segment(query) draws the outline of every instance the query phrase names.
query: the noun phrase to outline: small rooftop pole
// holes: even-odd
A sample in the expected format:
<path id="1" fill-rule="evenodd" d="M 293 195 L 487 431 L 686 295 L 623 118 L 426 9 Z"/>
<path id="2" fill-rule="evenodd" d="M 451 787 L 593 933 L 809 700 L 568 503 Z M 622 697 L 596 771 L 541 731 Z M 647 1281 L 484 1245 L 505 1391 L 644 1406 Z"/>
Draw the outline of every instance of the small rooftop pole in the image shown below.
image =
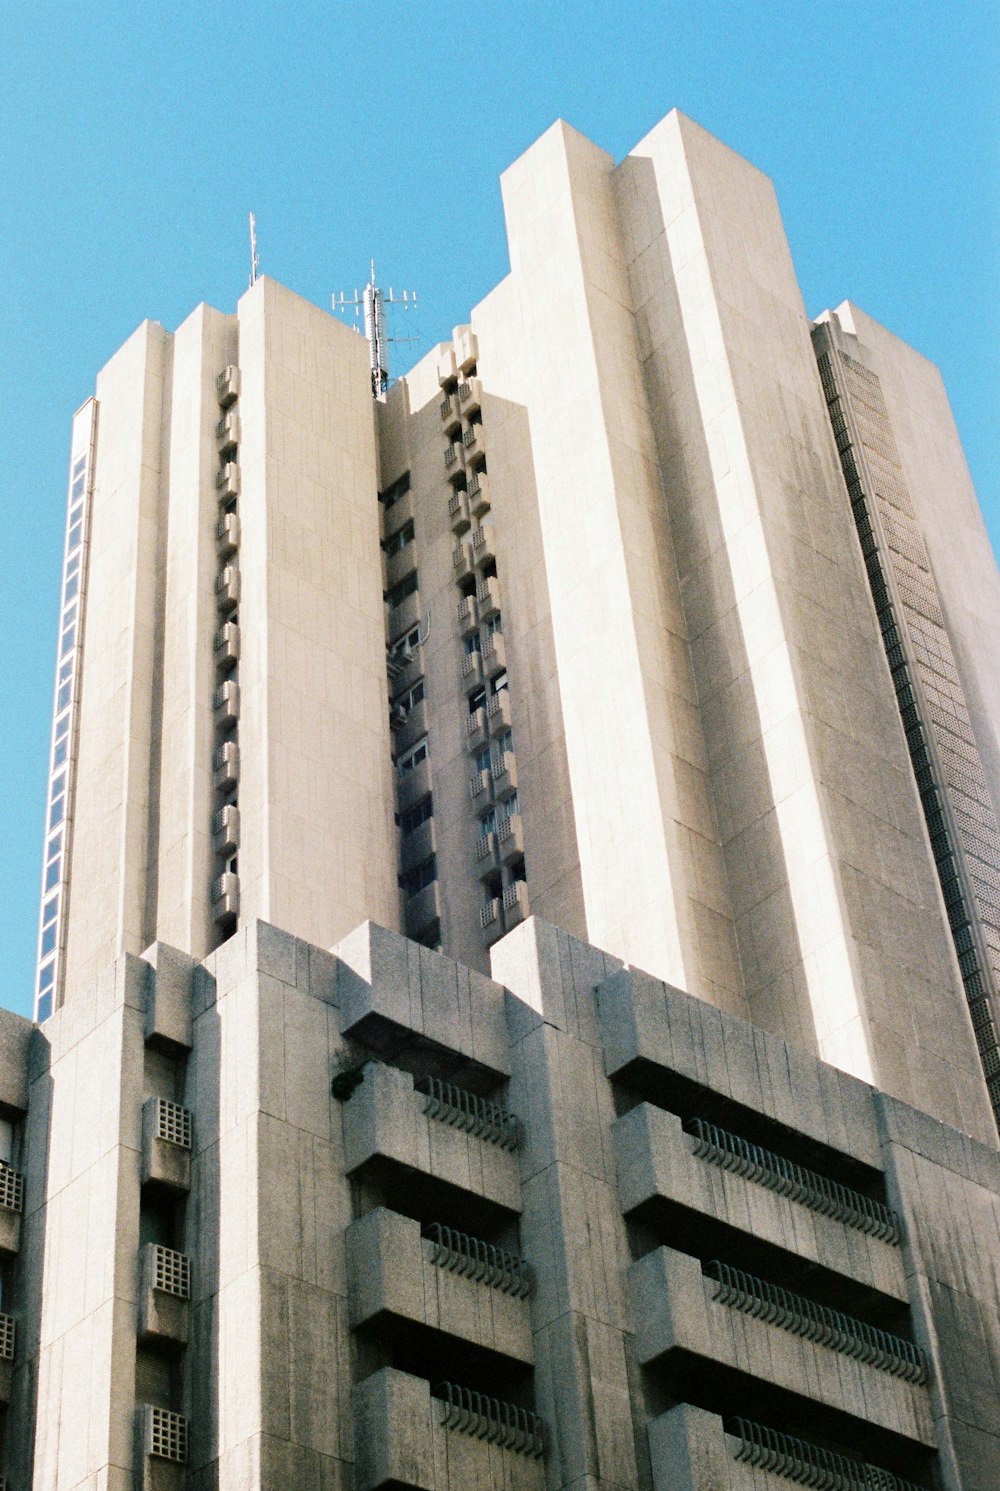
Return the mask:
<path id="1" fill-rule="evenodd" d="M 251 268 L 248 286 L 253 287 L 257 279 L 259 271 L 259 259 L 257 246 L 255 214 L 251 211 L 249 215 L 249 229 L 251 256 Z"/>

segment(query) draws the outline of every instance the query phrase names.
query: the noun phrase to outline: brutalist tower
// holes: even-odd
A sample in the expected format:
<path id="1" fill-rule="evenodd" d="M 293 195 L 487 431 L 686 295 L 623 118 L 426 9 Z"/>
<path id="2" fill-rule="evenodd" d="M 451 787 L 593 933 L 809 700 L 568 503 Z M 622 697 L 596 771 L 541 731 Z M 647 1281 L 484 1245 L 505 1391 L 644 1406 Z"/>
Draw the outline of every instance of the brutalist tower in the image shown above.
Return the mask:
<path id="1" fill-rule="evenodd" d="M 851 304 L 807 318 L 769 180 L 676 111 L 619 163 L 560 122 L 503 175 L 511 273 L 414 370 L 386 390 L 366 339 L 268 278 L 255 281 L 232 315 L 202 305 L 173 333 L 145 322 L 103 369 L 73 428 L 34 1024 L 0 1013 L 0 1375 L 7 1491 L 709 1491 L 777 1491 L 788 1482 L 857 1491 L 996 1491 L 1000 1483 L 1000 1050 L 1000 583 L 937 369 Z"/>

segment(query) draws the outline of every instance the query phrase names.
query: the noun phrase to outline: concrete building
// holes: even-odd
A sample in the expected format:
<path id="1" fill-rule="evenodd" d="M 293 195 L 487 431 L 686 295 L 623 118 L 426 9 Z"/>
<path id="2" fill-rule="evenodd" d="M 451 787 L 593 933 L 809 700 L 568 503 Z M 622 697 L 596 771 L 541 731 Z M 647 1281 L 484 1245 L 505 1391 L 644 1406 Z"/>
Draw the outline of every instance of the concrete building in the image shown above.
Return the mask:
<path id="1" fill-rule="evenodd" d="M 850 304 L 809 322 L 769 181 L 676 111 L 619 163 L 559 123 L 503 176 L 511 274 L 408 374 L 374 400 L 366 340 L 271 280 L 257 280 L 230 316 L 201 305 L 173 335 L 146 322 L 110 361 L 74 422 L 35 1026 L 7 1015 L 0 1032 L 3 1453 L 9 1491 L 189 1490 L 776 1491 L 783 1482 L 902 1491 L 1000 1487 L 1000 1210 L 998 988 L 1000 973 L 1000 584 L 936 370 Z"/>

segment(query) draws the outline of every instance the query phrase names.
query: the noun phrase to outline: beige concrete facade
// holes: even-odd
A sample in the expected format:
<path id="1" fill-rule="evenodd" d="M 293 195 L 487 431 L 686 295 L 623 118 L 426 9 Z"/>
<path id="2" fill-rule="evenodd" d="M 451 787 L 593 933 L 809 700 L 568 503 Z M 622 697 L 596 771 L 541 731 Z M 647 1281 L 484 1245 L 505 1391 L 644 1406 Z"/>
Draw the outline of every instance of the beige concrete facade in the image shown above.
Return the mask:
<path id="1" fill-rule="evenodd" d="M 741 1491 L 786 1480 L 926 1491 L 993 1491 L 1000 1452 L 995 1413 L 1000 1342 L 994 1246 L 1000 1207 L 1000 1156 L 989 1148 L 752 1026 L 532 917 L 493 947 L 492 979 L 367 921 L 328 951 L 253 921 L 201 963 L 163 945 L 120 959 L 39 1029 L 10 1014 L 0 1019 L 0 1102 L 10 1127 L 9 1158 L 0 1169 L 2 1465 L 8 1485 L 55 1491 L 277 1491 L 578 1491 Z"/>
<path id="2" fill-rule="evenodd" d="M 200 305 L 173 335 L 146 322 L 106 366 L 75 426 L 65 575 L 84 590 L 68 671 L 73 730 L 54 734 L 52 780 L 67 827 L 49 825 L 40 950 L 57 998 L 38 1028 L 0 1012 L 0 1468 L 11 1491 L 762 1491 L 791 1481 L 909 1491 L 993 1491 L 1000 1484 L 997 1099 L 1000 938 L 990 845 L 1000 791 L 996 573 L 936 372 L 850 304 L 809 322 L 768 178 L 676 111 L 619 163 L 560 121 L 503 175 L 511 272 L 438 347 L 374 401 L 365 339 L 275 282 L 259 278 L 231 315 Z"/>

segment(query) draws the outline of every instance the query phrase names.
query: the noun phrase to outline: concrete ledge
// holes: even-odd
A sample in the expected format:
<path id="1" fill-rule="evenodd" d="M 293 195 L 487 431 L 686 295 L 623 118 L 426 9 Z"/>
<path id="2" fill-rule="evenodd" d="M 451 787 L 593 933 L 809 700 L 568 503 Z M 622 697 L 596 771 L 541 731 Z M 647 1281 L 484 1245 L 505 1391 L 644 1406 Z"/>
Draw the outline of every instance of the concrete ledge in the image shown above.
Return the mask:
<path id="1" fill-rule="evenodd" d="M 911 1384 L 841 1352 L 817 1344 L 716 1301 L 712 1282 L 703 1276 L 699 1260 L 662 1246 L 637 1262 L 630 1271 L 629 1280 L 636 1331 L 636 1356 L 646 1366 L 680 1349 L 784 1388 L 931 1447 L 936 1444 L 927 1389 Z"/>
<path id="2" fill-rule="evenodd" d="M 410 1074 L 373 1060 L 363 1068 L 363 1079 L 343 1108 L 343 1124 L 346 1174 L 352 1174 L 374 1159 L 385 1159 L 474 1193 L 513 1213 L 521 1210 L 521 1199 L 517 1157 L 509 1150 L 426 1115 L 426 1097 L 416 1091 Z"/>
<path id="3" fill-rule="evenodd" d="M 510 1075 L 503 988 L 488 978 L 372 922 L 365 922 L 336 946 L 338 995 L 342 1013 L 341 1033 L 364 1041 L 369 1047 L 390 1059 L 404 1046 L 412 1050 L 415 1036 L 451 1058 L 449 1068 L 460 1082 L 462 1064 L 499 1079 Z"/>
<path id="4" fill-rule="evenodd" d="M 683 1129 L 680 1117 L 644 1102 L 615 1122 L 613 1129 L 620 1204 L 625 1215 L 656 1198 L 694 1211 L 819 1264 L 889 1296 L 908 1303 L 904 1261 L 901 1249 L 837 1220 L 814 1211 L 743 1176 L 702 1160 L 693 1153 L 693 1142 Z"/>
<path id="5" fill-rule="evenodd" d="M 872 1087 L 762 1031 L 636 969 L 623 969 L 597 985 L 597 1000 L 607 1076 L 625 1078 L 648 1063 L 720 1095 L 791 1130 L 878 1170 L 883 1166 Z"/>
<path id="6" fill-rule="evenodd" d="M 163 943 L 154 943 L 143 955 L 143 959 L 149 966 L 146 991 L 144 1034 L 146 1043 L 171 1055 L 181 1054 L 192 1047 L 192 996 L 195 959 Z"/>
<path id="7" fill-rule="evenodd" d="M 352 1224 L 346 1231 L 349 1319 L 352 1329 L 383 1315 L 411 1320 L 528 1364 L 534 1359 L 528 1302 L 433 1262 L 434 1245 L 421 1237 L 420 1223 L 386 1208 L 378 1208 Z"/>

